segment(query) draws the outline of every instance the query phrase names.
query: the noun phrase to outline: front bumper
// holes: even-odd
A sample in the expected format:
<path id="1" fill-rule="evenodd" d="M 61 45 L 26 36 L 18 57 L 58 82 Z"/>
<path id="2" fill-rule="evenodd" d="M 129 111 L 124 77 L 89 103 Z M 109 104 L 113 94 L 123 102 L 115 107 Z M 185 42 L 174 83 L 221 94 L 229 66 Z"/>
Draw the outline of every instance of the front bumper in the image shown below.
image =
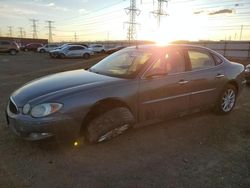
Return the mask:
<path id="1" fill-rule="evenodd" d="M 14 134 L 23 139 L 32 141 L 45 139 L 51 137 L 56 137 L 56 139 L 64 140 L 71 139 L 76 139 L 79 135 L 81 124 L 81 123 L 67 116 L 60 114 L 55 116 L 55 115 L 50 116 L 43 118 L 33 118 L 27 115 L 19 114 L 9 114 L 11 113 L 6 111 L 6 114 L 7 126 L 11 129 Z"/>

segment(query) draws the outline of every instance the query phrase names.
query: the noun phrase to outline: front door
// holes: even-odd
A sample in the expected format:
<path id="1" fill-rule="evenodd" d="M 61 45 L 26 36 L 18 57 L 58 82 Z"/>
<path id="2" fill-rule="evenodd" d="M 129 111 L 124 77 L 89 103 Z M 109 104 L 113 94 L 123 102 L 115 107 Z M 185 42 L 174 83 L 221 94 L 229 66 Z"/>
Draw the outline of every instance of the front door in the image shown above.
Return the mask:
<path id="1" fill-rule="evenodd" d="M 140 121 L 156 120 L 157 119 L 161 120 L 171 115 L 186 111 L 188 110 L 189 106 L 190 89 L 189 84 L 189 80 L 186 74 L 186 65 L 184 56 L 181 50 L 176 48 L 171 48 L 169 47 L 164 54 L 164 55 L 154 62 L 146 73 L 145 73 L 140 82 L 139 93 L 139 111 Z"/>

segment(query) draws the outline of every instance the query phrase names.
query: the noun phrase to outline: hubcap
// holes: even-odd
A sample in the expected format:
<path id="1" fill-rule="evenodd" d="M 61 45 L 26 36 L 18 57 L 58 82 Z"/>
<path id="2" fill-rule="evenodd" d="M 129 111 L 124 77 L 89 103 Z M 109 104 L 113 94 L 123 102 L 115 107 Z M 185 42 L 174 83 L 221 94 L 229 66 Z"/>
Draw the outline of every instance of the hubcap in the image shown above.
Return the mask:
<path id="1" fill-rule="evenodd" d="M 108 140 L 117 136 L 121 134 L 129 128 L 129 124 L 124 124 L 126 125 L 123 125 L 119 127 L 109 131 L 103 135 L 99 137 L 98 142 L 102 142 L 103 141 Z"/>
<path id="2" fill-rule="evenodd" d="M 235 93 L 233 89 L 228 89 L 224 94 L 223 98 L 222 99 L 222 108 L 224 112 L 228 112 L 233 108 L 235 101 Z"/>

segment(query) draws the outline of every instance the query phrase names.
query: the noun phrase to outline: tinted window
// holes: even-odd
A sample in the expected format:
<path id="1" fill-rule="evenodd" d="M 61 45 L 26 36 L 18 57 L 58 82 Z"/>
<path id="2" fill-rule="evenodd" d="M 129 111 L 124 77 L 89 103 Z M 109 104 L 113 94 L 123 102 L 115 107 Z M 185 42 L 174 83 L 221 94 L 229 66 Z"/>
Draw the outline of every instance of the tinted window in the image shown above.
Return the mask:
<path id="1" fill-rule="evenodd" d="M 69 50 L 79 50 L 84 49 L 84 47 L 78 46 L 72 46 L 74 47 L 70 47 Z"/>
<path id="2" fill-rule="evenodd" d="M 9 45 L 10 43 L 11 42 L 3 41 L 0 43 L 3 45 Z"/>
<path id="3" fill-rule="evenodd" d="M 198 70 L 207 68 L 212 67 L 214 66 L 214 62 L 210 55 L 208 53 L 194 50 L 189 50 L 188 53 L 192 68 L 192 70 Z"/>

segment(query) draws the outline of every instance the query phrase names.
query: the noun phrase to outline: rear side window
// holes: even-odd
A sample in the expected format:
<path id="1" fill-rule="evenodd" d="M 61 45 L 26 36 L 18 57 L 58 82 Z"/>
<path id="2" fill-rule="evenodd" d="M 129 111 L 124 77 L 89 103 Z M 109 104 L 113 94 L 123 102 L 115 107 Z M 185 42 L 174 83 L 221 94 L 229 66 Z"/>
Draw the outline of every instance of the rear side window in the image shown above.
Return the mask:
<path id="1" fill-rule="evenodd" d="M 195 50 L 188 50 L 188 54 L 190 61 L 192 69 L 193 70 L 199 70 L 207 68 L 213 67 L 215 64 L 212 58 L 208 53 Z"/>
<path id="2" fill-rule="evenodd" d="M 10 42 L 4 41 L 2 41 L 1 44 L 4 45 L 10 45 Z"/>
<path id="3" fill-rule="evenodd" d="M 223 61 L 221 58 L 214 54 L 212 54 L 214 60 L 216 65 L 218 65 L 224 62 Z"/>

